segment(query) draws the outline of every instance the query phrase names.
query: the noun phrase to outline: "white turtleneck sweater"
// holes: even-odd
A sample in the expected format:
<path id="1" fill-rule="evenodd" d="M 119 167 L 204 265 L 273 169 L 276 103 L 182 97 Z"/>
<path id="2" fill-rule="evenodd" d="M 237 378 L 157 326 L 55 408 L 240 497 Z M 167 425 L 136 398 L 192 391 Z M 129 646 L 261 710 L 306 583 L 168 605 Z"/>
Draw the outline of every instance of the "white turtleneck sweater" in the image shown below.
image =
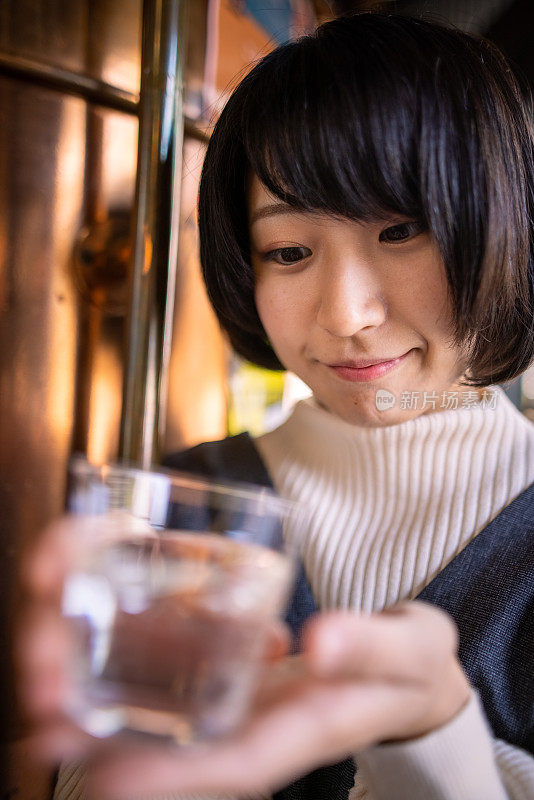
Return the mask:
<path id="1" fill-rule="evenodd" d="M 534 480 L 534 425 L 518 412 L 501 389 L 496 388 L 495 409 L 478 407 L 436 412 L 385 428 L 365 428 L 349 424 L 320 407 L 312 397 L 298 403 L 287 421 L 277 429 L 255 440 L 279 494 L 297 501 L 310 511 L 310 526 L 304 545 L 304 561 L 313 592 L 321 609 L 344 608 L 367 611 L 377 611 L 396 602 L 413 598 L 507 505 Z"/>
<path id="2" fill-rule="evenodd" d="M 304 565 L 317 603 L 320 609 L 347 608 L 372 612 L 417 595 L 496 515 L 534 481 L 534 425 L 518 412 L 500 388 L 491 387 L 496 393 L 495 408 L 462 408 L 431 413 L 391 427 L 365 428 L 348 424 L 320 407 L 312 398 L 299 402 L 285 424 L 255 440 L 279 494 L 300 502 L 309 510 L 311 523 L 303 546 Z M 449 724 L 416 741 L 376 746 L 356 755 L 359 769 L 349 800 L 534 800 L 534 757 L 492 737 L 475 692 L 467 705 Z M 63 767 L 54 799 L 73 800 L 83 795 L 83 767 L 71 765 Z"/>

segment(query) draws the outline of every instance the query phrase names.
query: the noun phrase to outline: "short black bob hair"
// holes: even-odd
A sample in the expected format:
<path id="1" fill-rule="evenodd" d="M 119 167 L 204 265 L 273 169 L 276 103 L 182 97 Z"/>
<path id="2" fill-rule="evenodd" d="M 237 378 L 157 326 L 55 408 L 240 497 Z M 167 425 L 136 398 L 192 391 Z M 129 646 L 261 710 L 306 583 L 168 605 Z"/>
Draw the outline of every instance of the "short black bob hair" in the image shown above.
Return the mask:
<path id="1" fill-rule="evenodd" d="M 468 355 L 467 385 L 481 386 L 508 381 L 522 373 L 534 359 L 533 172 L 533 138 L 528 103 L 504 57 L 490 42 L 427 20 L 393 15 L 365 13 L 341 16 L 320 26 L 314 33 L 274 49 L 249 72 L 230 97 L 212 133 L 204 163 L 199 192 L 200 257 L 210 300 L 236 351 L 250 361 L 269 368 L 283 369 L 268 341 L 255 306 L 246 204 L 248 175 L 253 171 L 273 195 L 295 208 L 362 220 L 394 212 L 422 220 L 435 238 L 445 264 L 454 313 L 451 341 L 464 346 Z"/>

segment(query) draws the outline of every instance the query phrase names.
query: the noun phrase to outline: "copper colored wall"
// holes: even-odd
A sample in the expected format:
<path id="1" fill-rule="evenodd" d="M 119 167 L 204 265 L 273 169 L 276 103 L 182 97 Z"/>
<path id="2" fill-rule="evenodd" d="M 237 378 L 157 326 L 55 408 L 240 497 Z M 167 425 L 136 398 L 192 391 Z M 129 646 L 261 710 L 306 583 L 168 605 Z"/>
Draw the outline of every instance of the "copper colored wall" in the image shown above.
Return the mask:
<path id="1" fill-rule="evenodd" d="M 88 104 L 85 100 L 16 77 L 0 64 L 0 516 L 2 593 L 1 664 L 8 662 L 10 627 L 15 614 L 14 577 L 21 550 L 49 520 L 63 509 L 66 465 L 73 440 L 77 406 L 86 407 L 89 415 L 96 413 L 95 386 L 81 403 L 83 369 L 78 369 L 78 353 L 84 351 L 91 326 L 100 330 L 99 342 L 89 368 L 107 371 L 112 388 L 118 385 L 120 406 L 122 320 L 101 310 L 80 289 L 75 265 L 80 233 L 85 226 L 131 210 L 135 185 L 137 121 L 133 116 Z M 20 58 L 93 77 L 135 94 L 139 87 L 141 0 L 45 0 L 2 0 L 0 7 L 0 59 Z M 24 755 L 2 791 L 28 800 L 46 797 L 46 777 Z M 1 727 L 4 741 L 21 733 L 19 726 Z M 13 696 L 2 675 L 3 706 Z M 78 441 L 87 435 L 87 423 L 78 418 Z M 0 763 L 0 777 L 7 782 L 7 766 Z"/>

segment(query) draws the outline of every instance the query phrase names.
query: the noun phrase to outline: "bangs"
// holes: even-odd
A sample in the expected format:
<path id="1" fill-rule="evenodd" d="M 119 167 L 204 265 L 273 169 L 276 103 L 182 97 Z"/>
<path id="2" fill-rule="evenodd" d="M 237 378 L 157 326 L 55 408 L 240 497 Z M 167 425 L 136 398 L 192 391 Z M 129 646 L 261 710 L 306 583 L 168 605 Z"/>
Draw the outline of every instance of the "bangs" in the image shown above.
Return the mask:
<path id="1" fill-rule="evenodd" d="M 356 48 L 348 36 L 341 46 L 337 39 L 332 47 L 326 32 L 319 30 L 317 35 L 286 45 L 278 70 L 259 70 L 249 88 L 243 113 L 242 144 L 250 167 L 272 194 L 299 210 L 316 211 L 352 219 L 369 219 L 393 212 L 427 219 L 419 188 L 428 182 L 419 175 L 419 158 L 422 131 L 421 96 L 414 89 L 415 80 L 405 74 L 410 61 L 409 53 L 402 58 L 403 69 L 392 69 L 390 43 L 385 43 L 384 53 L 388 53 L 387 61 L 382 58 L 380 44 L 373 40 L 372 46 Z"/>

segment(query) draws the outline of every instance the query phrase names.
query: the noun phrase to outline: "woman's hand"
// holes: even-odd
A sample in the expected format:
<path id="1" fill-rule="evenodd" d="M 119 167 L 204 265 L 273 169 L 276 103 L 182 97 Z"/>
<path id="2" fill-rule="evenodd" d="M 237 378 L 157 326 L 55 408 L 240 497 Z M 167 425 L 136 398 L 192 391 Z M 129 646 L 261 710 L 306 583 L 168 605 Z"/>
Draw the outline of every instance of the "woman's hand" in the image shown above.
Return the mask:
<path id="1" fill-rule="evenodd" d="M 307 628 L 303 655 L 280 663 L 263 686 L 253 715 L 246 728 L 231 740 L 188 751 L 129 748 L 116 744 L 104 754 L 95 754 L 91 770 L 91 783 L 96 795 L 116 798 L 133 797 L 160 791 L 207 792 L 217 791 L 244 795 L 280 787 L 301 774 L 382 741 L 416 738 L 450 721 L 469 699 L 470 687 L 456 657 L 456 634 L 453 624 L 442 611 L 415 601 L 366 618 L 345 612 L 318 616 Z"/>
<path id="2" fill-rule="evenodd" d="M 66 688 L 66 655 L 68 646 L 57 610 L 58 589 L 67 559 L 62 526 L 47 534 L 39 553 L 30 562 L 28 577 L 34 598 L 33 607 L 19 640 L 23 698 L 36 727 L 36 744 L 46 756 L 88 757 L 89 786 L 98 798 L 129 798 L 162 792 L 224 792 L 242 795 L 274 789 L 323 764 L 330 763 L 378 742 L 416 738 L 449 722 L 468 700 L 470 687 L 456 657 L 457 633 L 449 616 L 434 607 L 415 602 L 402 604 L 382 613 L 365 616 L 341 611 L 320 615 L 310 622 L 303 637 L 303 655 L 283 658 L 284 638 L 273 632 L 272 651 L 279 657 L 269 666 L 249 723 L 231 739 L 186 750 L 170 747 L 127 744 L 118 737 L 99 743 L 76 730 L 60 713 L 61 697 Z"/>
<path id="3" fill-rule="evenodd" d="M 22 593 L 21 609 L 17 621 L 15 643 L 15 659 L 18 694 L 22 713 L 31 736 L 30 750 L 41 760 L 55 762 L 64 757 L 73 759 L 85 756 L 93 740 L 73 724 L 63 711 L 64 700 L 69 691 L 69 675 L 68 670 L 70 641 L 66 624 L 61 615 L 61 599 L 64 580 L 70 567 L 81 521 L 66 517 L 52 525 L 40 535 L 36 546 L 29 550 L 22 562 L 20 581 Z"/>

